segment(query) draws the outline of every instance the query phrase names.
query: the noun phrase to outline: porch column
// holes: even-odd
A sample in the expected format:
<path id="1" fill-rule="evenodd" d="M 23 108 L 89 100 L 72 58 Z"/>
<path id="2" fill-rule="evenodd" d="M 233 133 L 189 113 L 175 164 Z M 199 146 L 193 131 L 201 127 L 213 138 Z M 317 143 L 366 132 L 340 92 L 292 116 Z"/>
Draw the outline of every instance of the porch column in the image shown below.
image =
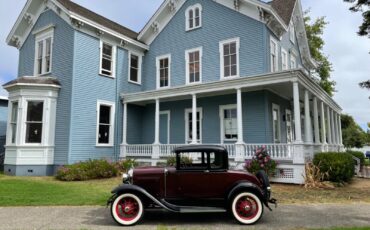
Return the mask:
<path id="1" fill-rule="evenodd" d="M 331 123 L 330 108 L 331 107 L 327 106 L 327 123 L 328 127 L 327 125 L 328 129 L 328 143 L 331 144 L 332 144 L 332 132 Z"/>
<path id="2" fill-rule="evenodd" d="M 302 142 L 301 125 L 301 115 L 300 108 L 299 95 L 299 91 L 298 82 L 293 82 L 293 95 L 294 107 L 294 111 L 295 137 L 295 141 L 296 143 L 300 143 Z"/>
<path id="3" fill-rule="evenodd" d="M 326 130 L 325 117 L 325 113 L 324 102 L 321 101 L 321 120 L 320 118 L 321 122 L 321 138 L 322 144 L 327 144 L 326 137 Z"/>
<path id="4" fill-rule="evenodd" d="M 314 96 L 313 100 L 313 104 L 314 120 L 314 128 L 315 142 L 316 144 L 320 144 L 321 143 L 320 140 L 319 122 L 318 113 L 318 109 L 317 98 L 318 97 Z"/>
<path id="5" fill-rule="evenodd" d="M 339 127 L 339 143 L 342 147 L 343 143 L 342 134 L 341 119 L 341 115 L 339 114 L 338 114 L 338 118 L 339 122 L 338 121 Z"/>
<path id="6" fill-rule="evenodd" d="M 159 125 L 160 121 L 160 107 L 159 100 L 157 97 L 155 100 L 155 137 L 154 144 L 156 145 L 160 144 L 159 139 L 159 129 L 160 123 Z"/>
<path id="7" fill-rule="evenodd" d="M 241 88 L 237 88 L 237 115 L 238 133 L 238 139 L 236 143 L 237 144 L 242 144 L 244 143 L 243 134 L 243 124 L 242 107 L 242 95 Z"/>
<path id="8" fill-rule="evenodd" d="M 191 144 L 197 144 L 197 112 L 197 101 L 196 94 L 192 94 L 192 139 Z"/>
<path id="9" fill-rule="evenodd" d="M 334 122 L 333 111 L 334 110 L 330 109 L 330 114 L 331 120 L 330 118 L 331 124 L 331 135 L 332 133 L 331 137 L 332 141 L 330 142 L 333 144 L 335 144 L 335 133 Z"/>
<path id="10" fill-rule="evenodd" d="M 312 129 L 310 113 L 310 109 L 309 94 L 308 90 L 306 89 L 304 92 L 304 99 L 305 117 L 305 142 L 308 143 L 312 143 Z"/>
<path id="11" fill-rule="evenodd" d="M 123 124 L 122 139 L 122 145 L 127 145 L 127 103 L 123 103 L 123 121 L 122 126 Z"/>
<path id="12" fill-rule="evenodd" d="M 336 142 L 339 146 L 340 144 L 340 133 L 339 122 L 340 124 L 339 114 L 337 113 L 335 113 L 336 121 Z"/>
<path id="13" fill-rule="evenodd" d="M 334 130 L 334 142 L 335 144 L 339 144 L 339 142 L 338 139 L 339 141 L 338 135 L 339 137 L 338 132 L 338 124 L 337 115 L 335 111 L 333 109 L 333 114 Z"/>

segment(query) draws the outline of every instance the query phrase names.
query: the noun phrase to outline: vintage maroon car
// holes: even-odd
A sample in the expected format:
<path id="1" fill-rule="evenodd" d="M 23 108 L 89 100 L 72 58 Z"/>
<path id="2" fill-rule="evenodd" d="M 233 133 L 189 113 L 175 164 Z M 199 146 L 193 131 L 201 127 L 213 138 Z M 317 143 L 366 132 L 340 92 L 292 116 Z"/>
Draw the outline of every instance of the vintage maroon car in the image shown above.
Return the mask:
<path id="1" fill-rule="evenodd" d="M 218 146 L 194 145 L 192 146 L 186 146 L 175 149 L 176 159 L 175 167 L 145 167 L 130 169 L 127 174 L 123 174 L 123 184 L 116 188 L 112 191 L 113 195 L 108 201 L 111 206 L 111 212 L 112 216 L 116 222 L 122 225 L 127 226 L 135 224 L 141 219 L 146 209 L 161 208 L 171 212 L 185 213 L 206 212 L 225 212 L 230 211 L 238 222 L 245 224 L 254 224 L 259 220 L 263 213 L 264 205 L 270 209 L 267 203 L 274 203 L 277 201 L 270 198 L 271 191 L 268 178 L 262 170 L 255 175 L 253 175 L 245 171 L 229 170 L 227 149 Z"/>

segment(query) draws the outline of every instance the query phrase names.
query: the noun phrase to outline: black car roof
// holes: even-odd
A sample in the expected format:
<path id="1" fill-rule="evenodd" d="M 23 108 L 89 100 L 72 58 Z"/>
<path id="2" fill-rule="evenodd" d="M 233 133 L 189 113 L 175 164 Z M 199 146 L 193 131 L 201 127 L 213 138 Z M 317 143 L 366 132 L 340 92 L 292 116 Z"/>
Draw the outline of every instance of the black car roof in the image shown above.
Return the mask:
<path id="1" fill-rule="evenodd" d="M 226 148 L 222 147 L 223 146 L 213 145 L 185 145 L 187 146 L 183 146 L 175 148 L 174 151 L 175 153 L 184 152 L 191 152 L 206 151 L 223 152 L 227 152 Z"/>

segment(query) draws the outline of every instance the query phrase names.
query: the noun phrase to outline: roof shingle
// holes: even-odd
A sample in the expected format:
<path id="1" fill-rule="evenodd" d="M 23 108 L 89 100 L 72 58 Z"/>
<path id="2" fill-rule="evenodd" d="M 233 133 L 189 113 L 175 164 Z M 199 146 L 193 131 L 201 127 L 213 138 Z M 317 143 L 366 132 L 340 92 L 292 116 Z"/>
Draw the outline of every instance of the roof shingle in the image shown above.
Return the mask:
<path id="1" fill-rule="evenodd" d="M 121 34 L 133 39 L 137 40 L 138 33 L 135 32 L 117 23 L 106 18 L 87 9 L 69 0 L 56 0 L 60 3 L 67 9 L 81 16 L 93 21 Z"/>
<path id="2" fill-rule="evenodd" d="M 296 0 L 274 0 L 270 3 L 272 7 L 279 15 L 284 21 L 286 25 L 289 25 L 291 18 L 296 2 Z"/>

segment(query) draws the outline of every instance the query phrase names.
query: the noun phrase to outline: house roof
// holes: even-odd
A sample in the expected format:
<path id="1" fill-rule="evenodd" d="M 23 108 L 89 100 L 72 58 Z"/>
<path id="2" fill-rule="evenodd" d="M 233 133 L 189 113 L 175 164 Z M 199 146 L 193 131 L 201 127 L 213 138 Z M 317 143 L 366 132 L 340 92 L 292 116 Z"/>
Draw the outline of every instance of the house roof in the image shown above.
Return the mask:
<path id="1" fill-rule="evenodd" d="M 54 85 L 61 86 L 60 82 L 56 79 L 58 78 L 50 77 L 39 77 L 23 76 L 25 77 L 20 77 L 8 82 L 2 86 L 5 88 L 6 88 L 13 85 L 20 84 L 39 85 Z"/>
<path id="2" fill-rule="evenodd" d="M 136 40 L 138 35 L 139 34 L 119 24 L 100 15 L 91 11 L 86 8 L 79 5 L 69 0 L 57 0 L 59 3 L 63 5 L 66 9 L 95 22 L 112 30 Z"/>
<path id="3" fill-rule="evenodd" d="M 286 25 L 289 25 L 293 12 L 296 2 L 296 0 L 273 0 L 273 1 L 269 3 L 274 10 L 278 13 L 281 18 L 282 18 Z"/>

